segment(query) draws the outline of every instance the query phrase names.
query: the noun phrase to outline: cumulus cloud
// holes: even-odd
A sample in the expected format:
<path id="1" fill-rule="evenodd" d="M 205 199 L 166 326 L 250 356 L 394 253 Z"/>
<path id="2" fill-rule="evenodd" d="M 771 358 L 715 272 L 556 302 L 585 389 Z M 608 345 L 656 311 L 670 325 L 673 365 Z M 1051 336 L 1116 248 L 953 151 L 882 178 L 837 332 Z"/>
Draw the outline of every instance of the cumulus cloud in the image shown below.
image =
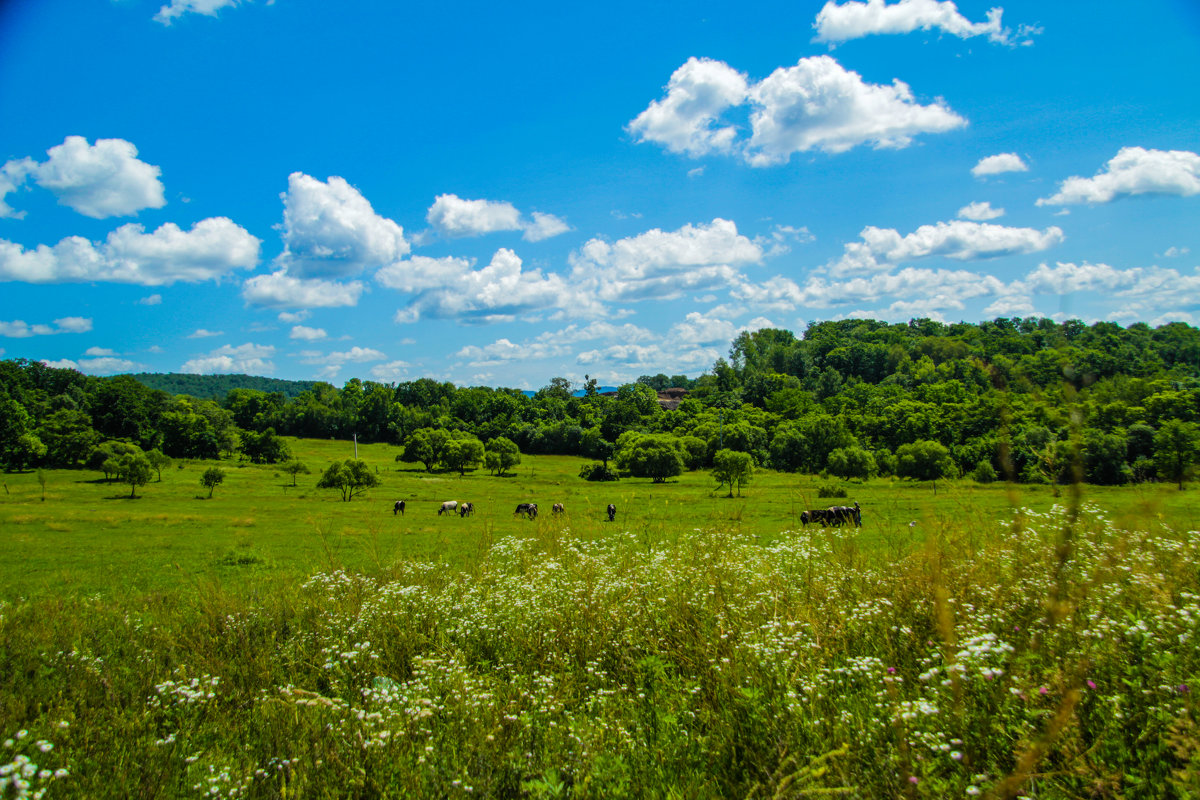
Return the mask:
<path id="1" fill-rule="evenodd" d="M 145 369 L 146 365 L 126 359 L 105 356 L 96 358 L 81 359 L 77 361 L 70 359 L 64 359 L 53 361 L 43 359 L 42 363 L 51 368 L 64 369 L 72 369 L 92 375 L 108 375 L 126 373 Z"/>
<path id="2" fill-rule="evenodd" d="M 118 354 L 112 349 L 93 346 L 88 348 L 85 352 L 85 355 L 91 357 L 113 357 Z"/>
<path id="3" fill-rule="evenodd" d="M 971 170 L 972 175 L 978 178 L 1010 172 L 1023 172 L 1028 171 L 1028 167 L 1017 153 L 1000 153 L 982 158 Z"/>
<path id="4" fill-rule="evenodd" d="M 161 294 L 155 293 L 135 301 L 140 305 L 153 306 L 162 304 L 162 298 Z"/>
<path id="5" fill-rule="evenodd" d="M 387 363 L 373 366 L 370 370 L 370 374 L 375 380 L 384 381 L 398 382 L 407 378 L 411 365 L 407 362 L 400 360 L 396 360 Z"/>
<path id="6" fill-rule="evenodd" d="M 674 297 L 688 289 L 702 289 L 730 283 L 737 275 L 736 266 L 760 262 L 764 254 L 759 244 L 738 233 L 736 225 L 731 221 L 716 217 L 710 224 L 686 225 L 676 231 L 666 232 L 658 228 L 611 243 L 593 238 L 569 258 L 572 268 L 570 283 L 587 296 L 618 302 Z"/>
<path id="7" fill-rule="evenodd" d="M 290 338 L 308 341 L 314 341 L 327 338 L 327 332 L 321 328 L 315 328 L 299 325 L 294 325 L 290 333 Z"/>
<path id="8" fill-rule="evenodd" d="M 1139 147 L 1124 147 L 1093 178 L 1071 177 L 1060 183 L 1058 192 L 1050 197 L 1037 199 L 1037 206 L 1088 203 L 1107 203 L 1119 197 L 1148 194 L 1189 196 L 1200 193 L 1200 155 L 1189 151 L 1167 151 L 1146 149 Z"/>
<path id="9" fill-rule="evenodd" d="M 435 231 L 448 238 L 476 236 L 503 231 L 523 231 L 523 238 L 534 243 L 569 231 L 570 227 L 561 219 L 552 214 L 533 212 L 532 219 L 525 219 L 512 203 L 482 199 L 474 200 L 460 198 L 454 194 L 444 194 L 437 197 L 427 213 L 426 219 Z"/>
<path id="10" fill-rule="evenodd" d="M 205 355 L 188 360 L 180 367 L 180 371 L 185 373 L 208 374 L 271 374 L 275 368 L 273 363 L 270 359 L 274 356 L 275 348 L 269 345 L 261 345 L 247 343 L 239 346 L 225 345 Z"/>
<path id="11" fill-rule="evenodd" d="M 1170 246 L 1163 254 L 1164 257 L 1171 258 L 1180 257 L 1188 254 L 1191 250 L 1187 247 L 1182 247 Z"/>
<path id="12" fill-rule="evenodd" d="M 976 221 L 985 221 L 1001 217 L 1005 214 L 1005 210 L 1001 208 L 992 208 L 989 202 L 985 201 L 983 202 L 973 202 L 959 209 L 957 216 L 960 218 Z"/>
<path id="13" fill-rule="evenodd" d="M 845 69 L 828 55 L 800 59 L 794 67 L 779 68 L 762 81 L 750 86 L 742 75 L 722 62 L 691 59 L 673 75 L 666 98 L 653 103 L 628 125 L 636 140 L 657 142 L 669 150 L 697 157 L 713 153 L 736 153 L 754 167 L 786 163 L 792 154 L 817 150 L 836 154 L 866 143 L 876 148 L 904 148 L 919 134 L 950 131 L 968 123 L 939 100 L 929 105 L 919 105 L 907 84 L 895 79 L 891 86 L 865 83 L 859 74 Z M 736 125 L 721 125 L 719 118 L 725 110 L 749 104 L 751 136 L 739 139 Z"/>
<path id="14" fill-rule="evenodd" d="M 1121 269 L 1105 264 L 1059 262 L 1052 266 L 1042 263 L 1019 280 L 1013 282 L 992 307 L 984 310 L 990 314 L 994 307 L 1031 308 L 1033 295 L 1065 295 L 1091 293 L 1121 299 L 1121 311 L 1113 313 L 1112 317 L 1145 320 L 1165 314 L 1184 313 L 1200 304 L 1200 267 L 1187 274 L 1155 266 Z"/>
<path id="15" fill-rule="evenodd" d="M 249 304 L 274 308 L 306 308 L 355 306 L 365 287 L 358 280 L 345 283 L 315 279 L 302 279 L 287 274 L 285 270 L 279 270 L 273 273 L 253 276 L 245 281 L 242 290 L 243 299 Z"/>
<path id="16" fill-rule="evenodd" d="M 696 157 L 715 152 L 731 152 L 738 130 L 732 125 L 716 126 L 718 118 L 729 108 L 743 104 L 747 98 L 748 86 L 746 76 L 721 61 L 692 57 L 673 73 L 667 85 L 665 98 L 654 101 L 628 125 L 628 131 L 639 141 L 651 141 L 661 144 L 671 151 Z"/>
<path id="17" fill-rule="evenodd" d="M 940 257 L 967 261 L 1040 251 L 1061 243 L 1064 237 L 1061 229 L 1053 226 L 1042 231 L 1030 228 L 1016 228 L 977 222 L 957 220 L 921 226 L 912 233 L 902 237 L 895 229 L 883 229 L 868 225 L 860 234 L 861 242 L 846 243 L 842 258 L 830 265 L 830 273 L 836 277 L 887 270 L 898 263 L 929 257 Z"/>
<path id="18" fill-rule="evenodd" d="M 416 293 L 407 307 L 397 311 L 396 322 L 414 322 L 424 317 L 447 318 L 478 322 L 493 322 L 512 319 L 518 313 L 571 308 L 588 302 L 558 274 L 524 269 L 521 259 L 512 250 L 501 248 L 495 252 L 490 263 L 481 269 L 473 269 L 473 261 L 458 259 L 417 259 L 392 265 L 375 276 L 381 284 L 403 291 Z M 421 268 L 427 265 L 431 268 L 427 271 Z"/>
<path id="19" fill-rule="evenodd" d="M 1002 25 L 1002 8 L 988 10 L 986 22 L 973 23 L 959 13 L 955 3 L 948 0 L 901 0 L 890 6 L 883 0 L 850 1 L 840 5 L 833 0 L 829 0 L 820 11 L 813 26 L 817 33 L 814 41 L 836 43 L 876 34 L 905 34 L 919 29 L 926 31 L 935 29 L 963 39 L 984 35 L 992 42 L 1006 44 L 1010 42 L 1010 31 Z M 1030 28 L 1022 28 L 1021 34 L 1032 32 Z"/>
<path id="20" fill-rule="evenodd" d="M 779 275 L 764 282 L 743 282 L 731 292 L 735 298 L 757 308 L 779 311 L 790 311 L 800 307 L 828 308 L 842 306 L 858 306 L 892 298 L 900 302 L 921 302 L 926 306 L 939 303 L 941 307 L 962 308 L 962 300 L 1006 292 L 1008 286 L 996 277 L 965 270 L 935 270 L 906 267 L 895 272 L 833 281 L 821 276 L 810 276 L 803 285 Z"/>
<path id="21" fill-rule="evenodd" d="M 31 251 L 7 240 L 0 240 L 0 280 L 13 280 L 34 283 L 54 283 L 99 281 L 138 284 L 148 286 L 169 285 L 179 281 L 192 283 L 218 279 L 235 270 L 252 268 L 258 262 L 260 241 L 227 218 L 217 217 L 199 221 L 187 232 L 172 223 L 166 223 L 148 235 L 140 224 L 126 224 L 111 232 L 104 243 L 95 244 L 79 236 L 67 237 L 52 247 L 41 245 Z"/>
<path id="22" fill-rule="evenodd" d="M 51 335 L 70 333 L 84 333 L 92 330 L 92 319 L 80 317 L 66 317 L 54 320 L 53 325 L 41 324 L 30 325 L 21 320 L 8 321 L 0 321 L 0 336 L 12 338 L 26 338 L 34 336 Z"/>
<path id="23" fill-rule="evenodd" d="M 224 335 L 224 331 L 210 331 L 201 327 L 195 331 L 186 338 L 207 338 Z"/>
<path id="24" fill-rule="evenodd" d="M 3 203 L 3 195 L 14 190 L 30 177 L 39 186 L 53 192 L 61 203 L 88 217 L 101 218 L 129 215 L 146 208 L 159 208 L 165 205 L 164 188 L 159 179 L 160 168 L 137 159 L 138 151 L 132 143 L 121 139 L 100 139 L 92 146 L 83 136 L 67 136 L 63 143 L 47 150 L 48 159 L 41 163 L 28 158 L 8 161 L 0 171 L 0 216 L 19 216 Z"/>
<path id="25" fill-rule="evenodd" d="M 168 26 L 177 18 L 188 13 L 195 13 L 215 17 L 220 9 L 237 5 L 240 0 L 172 0 L 166 5 L 162 6 L 154 16 L 154 20 Z"/>
<path id="26" fill-rule="evenodd" d="M 300 172 L 289 175 L 289 189 L 280 195 L 284 203 L 283 238 L 285 249 L 277 259 L 277 264 L 286 269 L 290 276 L 298 278 L 340 278 L 354 276 L 366 269 L 390 263 L 406 255 L 411 250 L 400 225 L 375 213 L 370 203 L 343 178 L 332 176 L 324 183 Z"/>
<path id="27" fill-rule="evenodd" d="M 469 345 L 462 348 L 456 353 L 456 357 L 464 359 L 473 367 L 496 366 L 515 361 L 539 361 L 571 355 L 575 345 L 581 342 L 599 340 L 611 342 L 638 343 L 650 342 L 657 337 L 647 329 L 627 323 L 619 325 L 604 321 L 596 321 L 585 325 L 572 324 L 557 330 L 544 332 L 535 337 L 516 344 L 506 337 L 485 345 Z"/>
<path id="28" fill-rule="evenodd" d="M 387 359 L 387 355 L 376 349 L 353 346 L 349 351 L 333 352 L 325 354 L 315 351 L 305 351 L 300 354 L 302 363 L 313 365 L 332 365 L 339 366 L 349 363 L 363 363 Z"/>

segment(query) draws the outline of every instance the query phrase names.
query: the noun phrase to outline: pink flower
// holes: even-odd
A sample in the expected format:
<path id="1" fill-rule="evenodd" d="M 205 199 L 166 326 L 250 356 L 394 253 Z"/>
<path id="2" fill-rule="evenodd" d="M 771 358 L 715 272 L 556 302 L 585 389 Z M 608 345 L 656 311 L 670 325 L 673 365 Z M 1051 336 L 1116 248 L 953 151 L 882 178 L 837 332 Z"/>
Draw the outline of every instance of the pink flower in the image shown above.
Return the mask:
<path id="1" fill-rule="evenodd" d="M 912 784 L 918 784 L 919 780 L 917 776 L 909 776 L 908 781 Z"/>
<path id="2" fill-rule="evenodd" d="M 1097 686 L 1093 680 L 1089 679 L 1087 681 L 1087 686 L 1091 689 L 1096 690 Z"/>
<path id="3" fill-rule="evenodd" d="M 1047 687 L 1043 686 L 1039 688 L 1039 694 L 1043 696 L 1045 696 L 1049 693 Z"/>

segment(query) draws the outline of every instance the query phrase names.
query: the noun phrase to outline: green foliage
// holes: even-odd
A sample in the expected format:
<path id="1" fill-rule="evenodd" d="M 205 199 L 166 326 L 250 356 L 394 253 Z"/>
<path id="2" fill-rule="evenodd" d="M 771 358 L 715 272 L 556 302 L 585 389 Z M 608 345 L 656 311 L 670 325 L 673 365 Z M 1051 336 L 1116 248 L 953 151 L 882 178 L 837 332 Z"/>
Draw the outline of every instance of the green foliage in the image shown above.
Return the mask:
<path id="1" fill-rule="evenodd" d="M 328 488 L 337 489 L 341 492 L 343 501 L 349 502 L 354 496 L 363 493 L 366 489 L 379 485 L 379 479 L 364 460 L 347 459 L 342 462 L 336 462 L 330 465 L 323 474 L 317 484 L 317 488 Z"/>
<path id="2" fill-rule="evenodd" d="M 311 471 L 307 465 L 297 460 L 293 460 L 288 462 L 281 468 L 284 473 L 293 476 L 293 486 L 296 486 L 296 479 L 299 474 L 310 474 Z"/>
<path id="3" fill-rule="evenodd" d="M 1160 476 L 1177 483 L 1181 491 L 1185 480 L 1200 455 L 1200 429 L 1193 423 L 1173 419 L 1165 421 L 1155 436 L 1155 462 Z"/>
<path id="4" fill-rule="evenodd" d="M 485 465 L 488 470 L 499 476 L 503 476 L 508 469 L 519 464 L 521 460 L 521 456 L 518 446 L 507 437 L 496 437 L 487 444 L 485 451 Z"/>
<path id="5" fill-rule="evenodd" d="M 585 480 L 598 482 L 619 480 L 619 476 L 616 470 L 609 467 L 602 463 L 592 463 L 590 464 L 584 464 L 580 469 L 579 476 Z"/>
<path id="6" fill-rule="evenodd" d="M 934 441 L 922 440 L 913 443 L 902 445 L 896 451 L 897 462 L 896 473 L 898 477 L 921 481 L 933 481 L 936 487 L 936 481 L 954 476 L 957 470 L 949 451 L 944 445 Z"/>
<path id="7" fill-rule="evenodd" d="M 483 443 L 476 438 L 467 434 L 461 434 L 448 441 L 442 455 L 442 461 L 446 469 L 458 471 L 460 475 L 465 474 L 465 470 L 474 468 L 483 463 L 485 452 Z"/>
<path id="8" fill-rule="evenodd" d="M 998 477 L 997 473 L 990 460 L 982 460 L 976 466 L 970 474 L 971 479 L 978 483 L 988 484 L 996 481 Z"/>
<path id="9" fill-rule="evenodd" d="M 718 487 L 728 485 L 729 489 L 729 497 L 733 496 L 735 485 L 740 496 L 742 486 L 750 482 L 753 472 L 753 460 L 748 453 L 727 449 L 723 449 L 716 452 L 713 458 L 713 477 L 718 481 Z"/>
<path id="10" fill-rule="evenodd" d="M 834 450 L 829 455 L 826 468 L 829 473 L 846 480 L 853 478 L 864 480 L 874 476 L 877 470 L 874 456 L 869 452 L 859 447 L 854 446 Z"/>
<path id="11" fill-rule="evenodd" d="M 682 446 L 678 438 L 671 435 L 627 433 L 618 440 L 615 459 L 619 467 L 626 470 L 635 477 L 649 477 L 656 483 L 662 483 L 668 478 L 680 475 L 684 469 L 684 462 L 681 454 Z"/>
<path id="12" fill-rule="evenodd" d="M 262 432 L 243 431 L 241 435 L 241 450 L 253 464 L 272 464 L 287 461 L 292 455 L 286 442 L 278 436 L 273 428 L 268 428 Z"/>
<path id="13" fill-rule="evenodd" d="M 111 471 L 119 482 L 129 484 L 131 488 L 130 498 L 134 498 L 137 486 L 143 486 L 149 482 L 153 469 L 151 462 L 143 452 L 122 452 L 106 464 L 106 472 Z"/>
<path id="14" fill-rule="evenodd" d="M 163 469 L 169 467 L 173 460 L 166 456 L 158 449 L 153 449 L 146 453 L 146 457 L 157 476 L 157 480 L 161 482 L 162 475 L 161 474 Z"/>
<path id="15" fill-rule="evenodd" d="M 42 442 L 34 432 L 26 432 L 19 435 L 9 449 L 8 462 L 8 468 L 13 470 L 22 471 L 41 462 L 49 449 Z"/>
<path id="16" fill-rule="evenodd" d="M 211 498 L 215 487 L 223 483 L 226 476 L 225 472 L 221 468 L 215 467 L 210 467 L 203 472 L 200 479 L 201 485 L 209 489 L 209 493 L 208 497 Z"/>
<path id="17" fill-rule="evenodd" d="M 837 484 L 829 483 L 824 483 L 817 486 L 817 498 L 843 498 L 847 496 L 847 492 L 845 487 Z"/>

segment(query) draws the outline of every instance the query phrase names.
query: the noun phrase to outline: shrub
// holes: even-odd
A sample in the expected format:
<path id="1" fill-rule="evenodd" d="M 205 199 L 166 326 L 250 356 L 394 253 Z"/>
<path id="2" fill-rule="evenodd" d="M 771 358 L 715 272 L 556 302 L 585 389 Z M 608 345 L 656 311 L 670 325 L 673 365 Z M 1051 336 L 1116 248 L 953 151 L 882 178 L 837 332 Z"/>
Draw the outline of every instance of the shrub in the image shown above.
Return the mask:
<path id="1" fill-rule="evenodd" d="M 578 475 L 582 478 L 589 481 L 615 481 L 619 479 L 617 472 L 615 470 L 600 463 L 583 465 Z"/>
<path id="2" fill-rule="evenodd" d="M 817 496 L 820 498 L 843 498 L 847 496 L 846 488 L 835 484 L 828 483 L 819 485 L 817 489 Z"/>
<path id="3" fill-rule="evenodd" d="M 970 474 L 970 476 L 975 482 L 982 483 L 990 483 L 996 481 L 997 477 L 997 473 L 989 460 L 981 460 Z"/>

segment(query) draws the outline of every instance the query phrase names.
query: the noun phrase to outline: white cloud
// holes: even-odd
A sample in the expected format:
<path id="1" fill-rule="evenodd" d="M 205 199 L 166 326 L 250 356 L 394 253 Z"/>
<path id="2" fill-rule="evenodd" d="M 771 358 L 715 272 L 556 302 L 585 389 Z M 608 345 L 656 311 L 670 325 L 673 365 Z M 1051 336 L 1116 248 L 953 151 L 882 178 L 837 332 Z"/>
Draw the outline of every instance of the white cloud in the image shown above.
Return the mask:
<path id="1" fill-rule="evenodd" d="M 290 338 L 311 341 L 321 340 L 327 338 L 327 332 L 321 328 L 314 328 L 300 325 L 296 325 L 291 329 Z"/>
<path id="2" fill-rule="evenodd" d="M 154 16 L 154 20 L 168 26 L 177 18 L 187 13 L 195 13 L 215 17 L 220 9 L 237 5 L 240 0 L 172 0 L 166 5 L 162 6 Z"/>
<path id="3" fill-rule="evenodd" d="M 731 152 L 738 131 L 732 125 L 714 128 L 714 124 L 727 109 L 743 104 L 747 98 L 748 84 L 744 75 L 723 62 L 692 57 L 673 73 L 666 88 L 666 98 L 654 101 L 629 124 L 627 129 L 639 142 L 650 141 L 664 145 L 669 151 L 697 157 L 715 152 Z"/>
<path id="4" fill-rule="evenodd" d="M 105 357 L 76 360 L 64 359 L 53 361 L 43 359 L 41 363 L 49 367 L 59 369 L 71 369 L 94 375 L 108 375 L 131 372 L 144 369 L 146 365 L 126 359 Z"/>
<path id="5" fill-rule="evenodd" d="M 343 178 L 332 176 L 324 183 L 300 172 L 289 175 L 289 190 L 280 196 L 284 203 L 283 238 L 285 249 L 276 260 L 291 276 L 298 278 L 340 278 L 356 275 L 364 270 L 393 262 L 411 251 L 401 227 L 393 221 L 376 214 L 368 201 Z"/>
<path id="6" fill-rule="evenodd" d="M 573 309 L 588 302 L 560 276 L 553 273 L 544 274 L 539 270 L 525 270 L 518 255 L 505 247 L 497 250 L 488 266 L 475 270 L 471 268 L 472 262 L 461 259 L 414 259 L 390 265 L 375 276 L 383 285 L 416 294 L 407 307 L 398 311 L 395 318 L 396 322 L 414 322 L 423 317 L 454 318 L 466 321 L 491 322 L 512 319 L 516 314 L 542 310 Z"/>
<path id="7" fill-rule="evenodd" d="M 674 297 L 688 289 L 702 289 L 730 283 L 737 275 L 734 266 L 760 262 L 764 255 L 760 245 L 740 234 L 732 221 L 716 218 L 710 224 L 686 225 L 676 231 L 668 232 L 656 229 L 612 243 L 593 238 L 569 258 L 573 268 L 569 283 L 587 297 L 616 302 Z"/>
<path id="8" fill-rule="evenodd" d="M 467 360 L 470 366 L 496 366 L 515 361 L 527 361 L 534 362 L 571 355 L 574 345 L 580 342 L 598 340 L 626 343 L 641 343 L 653 341 L 656 337 L 650 330 L 626 323 L 619 325 L 604 321 L 596 321 L 583 326 L 572 324 L 558 330 L 544 332 L 536 337 L 517 344 L 506 338 L 502 338 L 484 346 L 470 345 L 461 348 L 455 356 Z"/>
<path id="9" fill-rule="evenodd" d="M 4 194 L 20 186 L 28 176 L 40 186 L 54 193 L 61 203 L 88 217 L 99 218 L 129 215 L 146 208 L 160 208 L 165 205 L 164 188 L 159 178 L 161 168 L 138 160 L 136 147 L 130 142 L 120 139 L 100 139 L 92 146 L 83 136 L 67 136 L 62 144 L 50 148 L 47 152 L 48 160 L 40 164 L 27 158 L 7 162 L 0 172 L 0 216 L 18 216 L 2 202 Z"/>
<path id="10" fill-rule="evenodd" d="M 533 211 L 532 220 L 523 218 L 517 208 L 510 203 L 483 199 L 475 200 L 463 199 L 454 194 L 444 194 L 437 197 L 427 213 L 426 219 L 440 235 L 451 238 L 477 236 L 495 232 L 510 231 L 523 231 L 523 239 L 532 242 L 540 241 L 569 231 L 570 227 L 556 215 Z"/>
<path id="11" fill-rule="evenodd" d="M 862 242 L 846 243 L 842 257 L 830 266 L 830 273 L 836 277 L 887 270 L 901 262 L 934 256 L 962 260 L 975 260 L 1040 251 L 1061 243 L 1064 237 L 1061 228 L 1051 227 L 1039 232 L 1031 228 L 1016 228 L 984 223 L 957 220 L 921 226 L 914 232 L 903 237 L 894 229 L 883 229 L 868 225 L 860 234 Z"/>
<path id="12" fill-rule="evenodd" d="M 66 317 L 54 320 L 54 325 L 40 324 L 29 325 L 20 319 L 10 322 L 0 321 L 0 336 L 12 338 L 26 338 L 34 336 L 63 334 L 68 333 L 84 333 L 92 330 L 92 319 L 79 317 Z"/>
<path id="13" fill-rule="evenodd" d="M 902 0 L 890 6 L 882 0 L 850 1 L 842 5 L 830 0 L 819 12 L 814 25 L 817 34 L 814 41 L 836 43 L 876 34 L 905 34 L 919 29 L 927 31 L 936 29 L 963 39 L 986 34 L 991 42 L 1008 44 L 1010 31 L 1003 27 L 1001 20 L 1003 9 L 995 7 L 987 12 L 987 22 L 972 23 L 958 12 L 955 3 L 948 0 Z M 1023 28 L 1022 33 L 1033 32 L 1028 28 Z"/>
<path id="14" fill-rule="evenodd" d="M 845 69 L 828 55 L 800 59 L 794 67 L 777 69 L 760 83 L 749 85 L 742 74 L 720 61 L 691 59 L 672 76 L 666 98 L 653 103 L 628 125 L 636 140 L 657 142 L 669 150 L 697 157 L 713 153 L 738 153 L 753 167 L 786 163 L 792 154 L 817 150 L 836 154 L 867 143 L 877 148 L 906 148 L 917 134 L 951 131 L 968 123 L 939 100 L 930 105 L 919 105 L 907 84 L 895 79 L 891 86 L 865 83 L 859 74 Z M 722 112 L 747 103 L 751 106 L 749 139 L 738 141 L 738 128 L 731 124 L 717 128 Z"/>
<path id="15" fill-rule="evenodd" d="M 349 363 L 363 363 L 387 359 L 387 355 L 376 349 L 353 346 L 349 351 L 337 352 L 331 352 L 327 354 L 323 354 L 316 351 L 305 351 L 300 354 L 302 363 L 313 365 L 326 365 L 339 366 Z"/>
<path id="16" fill-rule="evenodd" d="M 53 283 L 101 281 L 147 285 L 169 285 L 179 281 L 191 283 L 218 279 L 236 269 L 250 269 L 258 262 L 259 240 L 228 219 L 217 217 L 199 221 L 187 233 L 172 223 L 166 223 L 148 235 L 140 224 L 126 224 L 111 232 L 104 243 L 97 245 L 79 236 L 67 237 L 51 248 L 43 244 L 28 252 L 19 244 L 0 239 L 0 280 L 14 280 L 35 283 Z"/>
<path id="17" fill-rule="evenodd" d="M 1004 295 L 999 297 L 982 311 L 983 315 L 989 318 L 1003 316 L 1010 317 L 1019 316 L 1023 317 L 1039 315 L 1034 308 L 1029 297 L 1020 295 Z"/>
<path id="18" fill-rule="evenodd" d="M 1124 147 L 1093 178 L 1071 177 L 1060 183 L 1058 192 L 1050 197 L 1037 199 L 1037 205 L 1059 205 L 1083 203 L 1107 203 L 1118 197 L 1147 194 L 1159 194 L 1189 196 L 1200 193 L 1200 155 L 1189 151 L 1172 151 L 1150 150 L 1139 147 Z"/>
<path id="19" fill-rule="evenodd" d="M 354 280 L 346 284 L 316 279 L 301 279 L 288 275 L 283 269 L 272 273 L 253 276 L 245 281 L 242 290 L 243 299 L 249 304 L 277 308 L 299 307 L 308 308 L 355 306 L 364 289 L 363 283 Z"/>
<path id="20" fill-rule="evenodd" d="M 960 218 L 976 221 L 985 221 L 995 219 L 1004 216 L 1005 210 L 1001 208 L 992 208 L 989 202 L 985 201 L 983 202 L 973 202 L 959 209 L 957 216 Z"/>
<path id="21" fill-rule="evenodd" d="M 301 322 L 309 318 L 310 314 L 308 310 L 302 309 L 296 312 L 280 311 L 277 318 L 282 322 L 292 324 Z"/>
<path id="22" fill-rule="evenodd" d="M 1200 273 L 1184 275 L 1173 269 L 1163 269 L 1158 267 L 1118 269 L 1105 264 L 1079 264 L 1059 262 L 1053 267 L 1043 263 L 1026 275 L 1017 285 L 1031 293 L 1062 294 L 1090 291 L 1125 297 L 1155 296 L 1171 304 L 1200 301 Z"/>
<path id="23" fill-rule="evenodd" d="M 274 346 L 248 343 L 239 346 L 225 345 L 204 356 L 199 356 L 187 361 L 180 367 L 180 371 L 186 373 L 211 374 L 270 374 L 275 368 L 271 360 L 275 351 Z"/>
<path id="24" fill-rule="evenodd" d="M 1180 257 L 1188 254 L 1191 250 L 1187 247 L 1182 247 L 1170 246 L 1163 254 L 1164 257 L 1171 258 Z"/>
<path id="25" fill-rule="evenodd" d="M 971 170 L 972 175 L 978 178 L 1010 172 L 1023 172 L 1028 171 L 1028 167 L 1017 153 L 1002 153 L 982 158 Z"/>
<path id="26" fill-rule="evenodd" d="M 753 133 L 747 145 L 746 156 L 749 163 L 756 166 L 785 163 L 793 153 L 818 149 L 828 153 L 843 152 L 861 144 L 870 144 L 877 148 L 906 148 L 916 134 L 945 132 L 968 124 L 939 100 L 931 105 L 918 105 L 907 84 L 895 79 L 891 86 L 865 83 L 859 74 L 845 69 L 830 56 L 801 58 L 795 67 L 778 69 L 750 90 L 750 97 L 756 108 L 751 115 Z"/>
<path id="27" fill-rule="evenodd" d="M 210 331 L 201 327 L 195 331 L 186 338 L 206 338 L 225 335 L 223 331 Z"/>
<path id="28" fill-rule="evenodd" d="M 850 305 L 857 306 L 895 297 L 901 302 L 939 303 L 944 307 L 960 307 L 963 299 L 998 294 L 1008 291 L 1007 284 L 993 276 L 965 270 L 934 270 L 906 267 L 895 272 L 833 281 L 814 275 L 802 285 L 780 275 L 763 282 L 743 282 L 731 292 L 735 298 L 758 308 L 783 312 L 802 307 L 824 308 Z"/>
<path id="29" fill-rule="evenodd" d="M 85 355 L 92 357 L 113 357 L 117 355 L 117 353 L 111 349 L 92 346 L 85 351 Z"/>
<path id="30" fill-rule="evenodd" d="M 162 295 L 156 293 L 135 301 L 140 305 L 153 306 L 162 304 Z"/>
<path id="31" fill-rule="evenodd" d="M 382 381 L 398 382 L 405 379 L 409 376 L 409 370 L 411 366 L 409 363 L 401 360 L 398 360 L 371 367 L 370 372 L 372 378 Z"/>

